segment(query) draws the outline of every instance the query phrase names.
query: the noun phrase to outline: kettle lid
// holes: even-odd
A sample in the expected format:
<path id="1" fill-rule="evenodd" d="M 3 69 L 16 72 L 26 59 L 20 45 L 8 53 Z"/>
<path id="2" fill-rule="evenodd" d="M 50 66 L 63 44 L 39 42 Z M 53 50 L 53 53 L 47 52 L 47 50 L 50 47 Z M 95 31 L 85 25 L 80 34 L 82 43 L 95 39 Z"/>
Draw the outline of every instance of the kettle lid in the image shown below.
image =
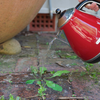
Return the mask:
<path id="1" fill-rule="evenodd" d="M 71 8 L 67 10 L 64 10 L 62 13 L 60 9 L 56 9 L 56 13 L 59 15 L 58 20 L 58 27 L 60 28 L 66 24 L 72 16 L 74 11 L 74 8 Z"/>

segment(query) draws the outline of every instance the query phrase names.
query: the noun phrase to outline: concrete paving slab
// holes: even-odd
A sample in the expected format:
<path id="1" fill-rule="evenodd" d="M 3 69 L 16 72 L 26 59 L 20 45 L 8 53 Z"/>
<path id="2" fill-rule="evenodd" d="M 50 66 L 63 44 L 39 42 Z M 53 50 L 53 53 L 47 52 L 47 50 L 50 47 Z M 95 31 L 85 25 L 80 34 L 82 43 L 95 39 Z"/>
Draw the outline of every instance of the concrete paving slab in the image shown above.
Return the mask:
<path id="1" fill-rule="evenodd" d="M 23 58 L 19 59 L 15 68 L 15 72 L 29 72 L 30 70 L 31 65 L 32 66 L 37 67 L 37 58 L 29 57 L 27 58 Z"/>
<path id="2" fill-rule="evenodd" d="M 87 98 L 87 100 L 100 100 L 100 88 L 98 84 L 97 82 L 96 84 L 96 80 L 92 80 L 89 76 L 85 76 L 85 80 L 84 77 L 82 77 L 78 74 L 79 75 L 76 75 L 72 76 L 74 75 L 71 76 L 72 82 L 72 86 L 76 96 L 79 96 Z"/>
<path id="3" fill-rule="evenodd" d="M 6 57 L 2 58 L 0 60 L 0 75 L 4 75 L 6 73 L 10 73 L 14 71 L 15 67 L 17 62 L 16 59 L 11 58 L 7 59 Z"/>
<path id="4" fill-rule="evenodd" d="M 19 71 L 19 67 L 20 69 L 22 68 L 24 69 L 27 67 L 25 66 L 29 67 L 26 63 L 26 66 L 21 64 L 23 63 L 21 62 L 24 62 L 29 59 L 32 59 L 29 61 L 33 63 L 32 58 L 29 57 L 31 57 L 36 60 L 36 58 L 33 57 L 35 57 L 37 57 L 37 43 L 36 34 L 32 34 L 34 35 L 28 36 L 22 35 L 14 37 L 20 42 L 22 49 L 21 53 L 14 55 L 5 55 L 1 54 L 0 57 L 0 75 L 4 75 L 8 73 L 11 73 L 15 71 Z M 22 66 L 20 67 L 18 66 Z M 24 68 L 22 67 L 26 67 Z"/>

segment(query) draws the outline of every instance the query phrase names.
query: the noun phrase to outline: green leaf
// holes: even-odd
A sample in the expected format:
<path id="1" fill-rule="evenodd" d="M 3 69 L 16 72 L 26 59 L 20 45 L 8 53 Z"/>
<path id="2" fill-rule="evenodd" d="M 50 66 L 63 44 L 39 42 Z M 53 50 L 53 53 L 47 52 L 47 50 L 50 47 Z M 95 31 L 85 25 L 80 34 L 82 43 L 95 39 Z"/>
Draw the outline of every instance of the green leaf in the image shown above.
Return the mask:
<path id="1" fill-rule="evenodd" d="M 78 57 L 76 56 L 71 56 L 70 59 L 76 59 Z"/>
<path id="2" fill-rule="evenodd" d="M 5 100 L 4 97 L 4 95 L 0 97 L 0 100 Z"/>
<path id="3" fill-rule="evenodd" d="M 89 63 L 90 66 L 95 66 L 93 64 Z"/>
<path id="4" fill-rule="evenodd" d="M 76 63 L 72 63 L 71 66 L 76 66 L 77 64 Z"/>
<path id="5" fill-rule="evenodd" d="M 25 84 L 33 84 L 35 80 L 29 80 L 25 82 L 27 83 Z"/>
<path id="6" fill-rule="evenodd" d="M 49 45 L 48 41 L 46 44 L 47 45 Z"/>
<path id="7" fill-rule="evenodd" d="M 73 94 L 72 97 L 76 97 L 77 96 Z"/>
<path id="8" fill-rule="evenodd" d="M 62 91 L 62 87 L 57 84 L 56 84 L 51 81 L 46 80 L 46 84 L 48 87 L 53 89 L 53 90 L 61 92 Z"/>
<path id="9" fill-rule="evenodd" d="M 37 84 L 40 85 L 41 85 L 41 81 L 37 81 Z"/>
<path id="10" fill-rule="evenodd" d="M 46 91 L 46 88 L 42 86 L 39 87 L 41 88 L 37 89 L 42 92 Z"/>
<path id="11" fill-rule="evenodd" d="M 86 72 L 83 71 L 79 74 L 82 76 L 86 75 Z"/>
<path id="12" fill-rule="evenodd" d="M 92 72 L 91 75 L 94 79 L 97 79 L 97 73 L 96 72 Z"/>
<path id="13" fill-rule="evenodd" d="M 22 99 L 18 96 L 17 95 L 16 100 L 20 100 Z"/>
<path id="14" fill-rule="evenodd" d="M 9 100 L 14 100 L 14 98 L 12 94 L 9 95 Z"/>
<path id="15" fill-rule="evenodd" d="M 47 71 L 47 68 L 45 67 L 40 67 L 40 73 L 41 75 L 44 74 L 45 71 Z"/>
<path id="16" fill-rule="evenodd" d="M 38 90 L 38 96 L 42 96 L 46 94 L 44 93 L 46 90 L 46 88 L 41 85 L 40 84 L 40 88 Z"/>
<path id="17" fill-rule="evenodd" d="M 66 74 L 70 73 L 70 71 L 64 70 L 60 71 L 58 71 L 54 73 L 52 77 L 61 76 L 62 74 Z"/>
<path id="18" fill-rule="evenodd" d="M 56 72 L 54 71 L 50 71 L 51 74 L 54 74 Z"/>
<path id="19" fill-rule="evenodd" d="M 97 72 L 97 75 L 100 75 L 100 72 Z"/>
<path id="20" fill-rule="evenodd" d="M 9 80 L 9 83 L 11 83 L 13 82 Z"/>
<path id="21" fill-rule="evenodd" d="M 38 69 L 35 67 L 31 66 L 31 72 L 35 74 L 39 73 L 38 72 Z"/>

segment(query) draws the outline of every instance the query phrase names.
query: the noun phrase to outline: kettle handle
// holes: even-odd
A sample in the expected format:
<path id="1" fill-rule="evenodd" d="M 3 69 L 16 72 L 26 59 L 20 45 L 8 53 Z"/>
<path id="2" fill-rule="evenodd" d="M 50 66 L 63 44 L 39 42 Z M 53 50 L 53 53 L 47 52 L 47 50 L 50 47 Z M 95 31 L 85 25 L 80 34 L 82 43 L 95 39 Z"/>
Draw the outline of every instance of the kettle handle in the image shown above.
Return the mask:
<path id="1" fill-rule="evenodd" d="M 77 10 L 82 10 L 83 7 L 85 7 L 85 5 L 90 4 L 94 2 L 96 2 L 100 9 L 100 2 L 99 2 L 96 0 L 85 0 L 81 2 L 75 7 Z"/>

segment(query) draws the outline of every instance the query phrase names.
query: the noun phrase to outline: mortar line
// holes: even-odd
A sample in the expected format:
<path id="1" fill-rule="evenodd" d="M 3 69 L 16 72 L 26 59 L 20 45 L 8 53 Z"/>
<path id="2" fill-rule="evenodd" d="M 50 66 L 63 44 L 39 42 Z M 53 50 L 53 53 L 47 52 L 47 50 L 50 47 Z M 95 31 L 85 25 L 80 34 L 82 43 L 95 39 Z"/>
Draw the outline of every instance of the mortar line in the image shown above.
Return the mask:
<path id="1" fill-rule="evenodd" d="M 36 52 L 37 58 L 37 65 L 38 67 L 40 63 L 39 54 L 39 44 L 38 35 L 36 33 L 36 44 L 37 48 Z"/>
<path id="2" fill-rule="evenodd" d="M 72 92 L 72 96 L 74 94 L 75 96 L 75 92 L 71 81 L 69 84 Z M 69 82 L 70 80 L 69 75 L 68 77 Z"/>

